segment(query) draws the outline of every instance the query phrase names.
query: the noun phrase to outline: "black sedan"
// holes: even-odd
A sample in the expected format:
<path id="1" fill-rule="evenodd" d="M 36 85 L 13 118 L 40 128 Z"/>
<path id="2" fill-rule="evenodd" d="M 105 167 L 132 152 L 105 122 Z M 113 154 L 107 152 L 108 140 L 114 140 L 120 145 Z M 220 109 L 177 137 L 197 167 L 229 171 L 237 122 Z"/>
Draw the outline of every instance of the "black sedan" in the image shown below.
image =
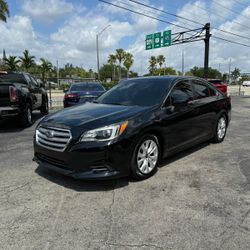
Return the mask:
<path id="1" fill-rule="evenodd" d="M 42 166 L 78 179 L 104 179 L 131 175 L 138 179 L 144 179 L 154 174 L 161 159 L 172 154 L 197 144 L 211 139 L 215 142 L 222 142 L 225 136 L 230 119 L 231 109 L 231 103 L 230 99 L 205 80 L 191 77 L 168 76 L 170 77 L 150 77 L 125 80 L 102 95 L 93 103 L 87 103 L 49 115 L 42 120 L 38 125 L 35 132 L 34 147 L 35 154 L 34 159 Z"/>
<path id="2" fill-rule="evenodd" d="M 64 100 L 64 108 L 69 107 L 77 104 L 81 104 L 86 102 L 90 102 L 94 100 L 98 97 L 105 92 L 105 88 L 99 83 L 95 82 L 79 82 L 71 85 L 70 89 L 65 93 Z"/>

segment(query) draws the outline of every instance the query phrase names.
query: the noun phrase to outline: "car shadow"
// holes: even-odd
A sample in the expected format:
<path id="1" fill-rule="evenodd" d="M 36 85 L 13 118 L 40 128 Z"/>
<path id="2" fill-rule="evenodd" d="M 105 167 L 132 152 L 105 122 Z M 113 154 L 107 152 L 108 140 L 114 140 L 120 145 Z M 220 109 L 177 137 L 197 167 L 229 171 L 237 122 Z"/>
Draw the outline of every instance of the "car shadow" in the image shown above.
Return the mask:
<path id="1" fill-rule="evenodd" d="M 136 180 L 130 177 L 126 177 L 118 179 L 112 180 L 93 180 L 89 181 L 85 180 L 77 180 L 67 176 L 58 173 L 45 168 L 41 166 L 38 166 L 35 171 L 38 175 L 48 180 L 64 187 L 70 189 L 80 192 L 87 192 L 104 191 L 108 191 L 125 187 L 125 186 L 129 185 L 129 182 L 139 182 L 139 180 Z M 209 142 L 205 142 L 188 149 L 180 152 L 168 157 L 164 159 L 160 162 L 159 168 L 165 167 L 169 164 L 189 155 L 211 144 Z"/>
<path id="2" fill-rule="evenodd" d="M 21 127 L 21 126 L 17 120 L 13 118 L 13 119 L 0 120 L 0 133 L 4 133 L 9 132 L 7 133 L 16 132 L 20 132 L 28 128 Z M 41 112 L 34 112 L 33 115 L 33 124 L 37 122 L 37 121 L 43 117 L 40 113 Z"/>
<path id="3" fill-rule="evenodd" d="M 74 190 L 78 192 L 87 192 L 106 191 L 110 191 L 112 190 L 121 188 L 128 185 L 129 183 L 129 178 L 123 178 L 112 180 L 79 180 L 63 175 L 40 166 L 38 166 L 35 171 L 38 175 L 50 181 L 66 188 Z"/>

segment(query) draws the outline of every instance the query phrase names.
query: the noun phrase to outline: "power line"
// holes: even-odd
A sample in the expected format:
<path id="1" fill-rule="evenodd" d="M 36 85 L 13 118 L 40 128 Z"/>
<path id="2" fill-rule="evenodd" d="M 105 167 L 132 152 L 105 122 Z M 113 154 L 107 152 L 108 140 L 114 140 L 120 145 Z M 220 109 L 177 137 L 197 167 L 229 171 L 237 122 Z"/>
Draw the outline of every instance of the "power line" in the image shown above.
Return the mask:
<path id="1" fill-rule="evenodd" d="M 233 13 L 237 14 L 250 20 L 250 18 L 249 17 L 242 14 L 241 12 L 233 10 L 225 6 L 220 3 L 216 2 L 213 3 L 215 4 L 222 7 L 223 8 L 232 12 Z"/>
<path id="2" fill-rule="evenodd" d="M 174 14 L 160 9 L 143 3 L 137 2 L 139 1 L 131 0 L 127 0 L 129 1 L 148 8 L 159 11 L 160 12 L 173 16 L 177 17 L 196 24 L 203 25 L 203 24 L 197 21 L 195 21 L 191 19 L 183 17 L 179 15 Z M 215 27 L 212 27 L 212 28 L 221 32 L 225 33 L 239 37 L 249 40 L 250 40 L 250 38 L 245 36 L 240 35 L 232 32 L 223 30 Z"/>
<path id="3" fill-rule="evenodd" d="M 207 8 L 203 8 L 203 7 L 197 5 L 193 5 L 193 7 L 203 10 L 211 14 L 209 15 L 209 16 L 213 15 L 218 17 L 223 20 L 225 20 L 225 16 L 221 15 L 217 13 L 216 14 Z M 246 29 L 250 30 L 250 27 L 246 25 L 242 24 L 241 23 L 234 20 L 230 20 L 231 23 L 234 23 L 239 25 L 240 26 L 244 27 Z M 166 3 L 165 0 L 155 0 L 161 2 L 165 4 Z M 187 3 L 184 1 L 183 0 L 181 1 L 186 3 L 185 4 Z M 186 9 L 185 11 L 187 12 Z M 210 18 L 211 21 L 211 16 Z"/>
<path id="4" fill-rule="evenodd" d="M 225 41 L 230 43 L 237 44 L 242 46 L 249 47 L 250 49 L 250 45 L 248 45 L 241 43 L 229 40 L 224 38 L 218 37 L 213 35 L 212 38 L 213 38 Z"/>
<path id="5" fill-rule="evenodd" d="M 196 30 L 190 30 L 189 28 L 179 25 L 166 21 L 163 20 L 153 16 L 150 16 L 146 14 L 141 13 L 137 11 L 132 10 L 125 7 L 120 6 L 116 4 L 108 2 L 109 1 L 101 0 L 97 0 L 99 1 L 112 6 L 129 11 L 130 12 L 143 16 L 156 20 L 157 20 L 164 23 L 170 24 L 177 27 L 185 29 L 190 32 L 194 31 Z M 250 47 L 250 46 L 245 44 L 233 41 L 219 37 L 215 36 L 211 36 L 217 39 L 223 40 L 231 43 L 241 45 L 246 47 Z"/>
<path id="6" fill-rule="evenodd" d="M 125 7 L 121 6 L 118 5 L 104 0 L 97 0 L 99 1 L 115 7 L 129 11 L 136 14 L 150 18 L 155 20 L 169 24 L 183 29 L 186 29 L 191 32 L 191 31 L 195 31 L 194 30 L 190 30 L 190 29 L 180 25 L 175 24 L 171 22 L 160 19 L 156 17 L 141 13 L 137 11 L 129 9 Z"/>
<path id="7" fill-rule="evenodd" d="M 235 2 L 244 7 L 249 7 L 250 5 L 247 5 L 239 1 L 235 0 L 232 0 Z"/>

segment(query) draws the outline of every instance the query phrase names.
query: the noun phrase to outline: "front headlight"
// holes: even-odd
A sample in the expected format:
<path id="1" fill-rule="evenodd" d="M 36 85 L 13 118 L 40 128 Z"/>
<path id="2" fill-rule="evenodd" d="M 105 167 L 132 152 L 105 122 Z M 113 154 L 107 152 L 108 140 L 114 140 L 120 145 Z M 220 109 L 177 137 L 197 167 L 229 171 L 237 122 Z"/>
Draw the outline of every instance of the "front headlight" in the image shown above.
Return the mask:
<path id="1" fill-rule="evenodd" d="M 119 124 L 115 124 L 92 130 L 90 130 L 86 132 L 82 135 L 80 140 L 81 142 L 98 141 L 106 141 L 114 139 L 121 135 L 125 130 L 128 124 L 128 120 L 124 122 Z"/>

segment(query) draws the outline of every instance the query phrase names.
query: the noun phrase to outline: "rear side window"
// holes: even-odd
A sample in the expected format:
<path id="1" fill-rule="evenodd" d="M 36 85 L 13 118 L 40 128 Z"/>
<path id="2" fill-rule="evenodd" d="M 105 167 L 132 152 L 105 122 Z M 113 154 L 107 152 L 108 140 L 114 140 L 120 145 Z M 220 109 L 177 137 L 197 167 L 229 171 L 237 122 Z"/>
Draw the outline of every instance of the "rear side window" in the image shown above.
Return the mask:
<path id="1" fill-rule="evenodd" d="M 18 83 L 26 84 L 26 82 L 24 76 L 21 74 L 14 74 L 8 73 L 10 74 L 1 74 L 0 77 L 0 83 L 3 82 Z"/>
<path id="2" fill-rule="evenodd" d="M 172 91 L 170 95 L 170 100 L 172 104 L 173 105 L 184 104 L 188 102 L 189 101 L 193 100 L 193 94 L 191 85 L 189 81 L 187 79 L 186 81 L 182 81 L 176 84 Z"/>
<path id="3" fill-rule="evenodd" d="M 198 81 L 194 80 L 193 83 L 194 90 L 196 98 L 199 99 L 208 97 L 212 94 L 210 94 L 210 89 L 205 83 Z"/>

